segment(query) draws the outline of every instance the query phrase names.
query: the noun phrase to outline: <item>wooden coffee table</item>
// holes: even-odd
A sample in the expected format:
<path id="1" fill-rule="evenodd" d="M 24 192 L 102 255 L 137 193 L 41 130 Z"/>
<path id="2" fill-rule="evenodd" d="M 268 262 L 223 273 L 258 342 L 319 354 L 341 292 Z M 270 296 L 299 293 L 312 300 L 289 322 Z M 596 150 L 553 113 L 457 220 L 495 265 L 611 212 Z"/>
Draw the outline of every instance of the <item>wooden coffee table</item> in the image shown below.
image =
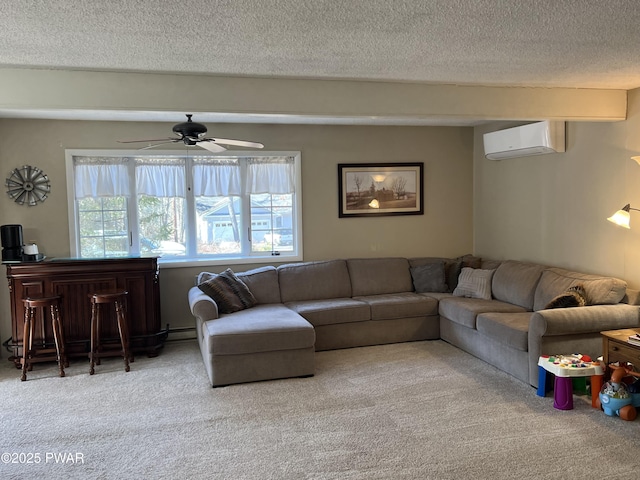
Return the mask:
<path id="1" fill-rule="evenodd" d="M 636 367 L 635 370 L 640 370 L 640 346 L 634 345 L 627 341 L 628 337 L 637 333 L 640 329 L 621 329 L 601 332 L 603 339 L 603 359 L 605 365 L 616 362 L 627 362 L 632 364 Z"/>

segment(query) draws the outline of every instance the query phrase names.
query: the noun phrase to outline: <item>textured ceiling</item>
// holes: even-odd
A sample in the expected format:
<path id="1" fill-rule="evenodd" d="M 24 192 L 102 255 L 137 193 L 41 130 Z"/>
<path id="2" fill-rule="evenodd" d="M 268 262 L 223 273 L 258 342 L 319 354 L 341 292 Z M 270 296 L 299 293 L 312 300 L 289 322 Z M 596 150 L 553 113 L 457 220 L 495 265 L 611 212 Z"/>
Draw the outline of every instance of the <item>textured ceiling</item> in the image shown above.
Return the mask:
<path id="1" fill-rule="evenodd" d="M 0 67 L 35 67 L 92 70 L 173 72 L 201 74 L 338 79 L 357 79 L 454 84 L 628 89 L 640 87 L 640 0 L 196 0 L 165 1 L 161 0 L 45 0 L 3 2 L 0 18 Z"/>
<path id="2" fill-rule="evenodd" d="M 179 1 L 121 0 L 98 2 L 94 0 L 4 1 L 0 21 L 0 65 L 85 69 L 204 73 L 240 75 L 392 80 L 460 84 L 632 88 L 640 86 L 640 3 L 636 0 L 430 0 L 183 0 Z"/>

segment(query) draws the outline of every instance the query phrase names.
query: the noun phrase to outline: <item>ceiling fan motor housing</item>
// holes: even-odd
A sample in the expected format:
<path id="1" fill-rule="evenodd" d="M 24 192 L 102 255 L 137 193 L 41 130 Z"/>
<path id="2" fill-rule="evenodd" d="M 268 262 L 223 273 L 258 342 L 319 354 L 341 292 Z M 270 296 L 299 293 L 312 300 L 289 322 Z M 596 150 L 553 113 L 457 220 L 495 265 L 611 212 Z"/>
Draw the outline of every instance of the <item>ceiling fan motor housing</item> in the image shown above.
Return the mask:
<path id="1" fill-rule="evenodd" d="M 263 144 L 256 142 L 219 138 L 205 138 L 207 131 L 207 127 L 201 123 L 193 122 L 191 114 L 187 114 L 187 122 L 180 123 L 173 126 L 172 130 L 180 138 L 163 138 L 151 140 L 142 140 L 118 141 L 121 143 L 129 143 L 144 142 L 149 144 L 144 149 L 156 147 L 154 146 L 170 143 L 174 143 L 182 141 L 186 146 L 199 146 L 211 152 L 216 153 L 221 152 L 226 150 L 226 145 L 253 148 L 264 148 Z"/>
<path id="2" fill-rule="evenodd" d="M 187 137 L 197 139 L 202 137 L 207 131 L 207 127 L 201 123 L 193 122 L 191 119 L 191 115 L 187 115 L 189 121 L 177 124 L 172 128 L 173 132 L 179 134 L 184 137 Z"/>

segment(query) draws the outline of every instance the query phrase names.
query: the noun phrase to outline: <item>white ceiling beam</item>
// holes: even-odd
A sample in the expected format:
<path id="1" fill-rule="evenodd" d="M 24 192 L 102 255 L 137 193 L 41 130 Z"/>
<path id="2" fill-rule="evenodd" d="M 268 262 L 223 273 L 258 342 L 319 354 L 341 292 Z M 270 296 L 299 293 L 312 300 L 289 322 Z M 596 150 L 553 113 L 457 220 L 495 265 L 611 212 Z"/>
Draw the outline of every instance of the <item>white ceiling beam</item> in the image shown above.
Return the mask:
<path id="1" fill-rule="evenodd" d="M 295 118 L 332 118 L 381 120 L 410 121 L 431 120 L 447 124 L 505 120 L 619 121 L 626 119 L 627 95 L 626 90 L 446 85 L 392 82 L 263 78 L 165 74 L 0 68 L 0 116 L 11 117 L 10 111 L 37 118 L 37 111 L 77 113 L 88 112 L 147 112 L 150 120 L 171 120 L 152 116 L 174 112 L 173 122 L 181 120 L 182 114 L 203 112 L 264 117 L 264 123 L 269 123 L 268 118 L 290 117 L 295 124 Z"/>

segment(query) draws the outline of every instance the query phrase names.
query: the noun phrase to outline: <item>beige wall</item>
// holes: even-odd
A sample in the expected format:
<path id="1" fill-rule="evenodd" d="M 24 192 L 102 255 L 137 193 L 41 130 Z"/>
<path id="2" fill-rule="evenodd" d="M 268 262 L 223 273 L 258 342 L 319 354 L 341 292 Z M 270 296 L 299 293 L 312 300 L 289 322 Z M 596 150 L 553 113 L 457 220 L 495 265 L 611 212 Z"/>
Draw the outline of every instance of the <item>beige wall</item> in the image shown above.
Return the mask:
<path id="1" fill-rule="evenodd" d="M 469 128 L 445 127 L 395 127 L 209 124 L 209 130 L 222 137 L 259 140 L 272 150 L 300 150 L 302 154 L 304 258 L 308 260 L 342 257 L 443 255 L 452 256 L 472 251 L 472 186 L 473 130 Z M 171 123 L 96 122 L 0 119 L 0 164 L 6 175 L 15 167 L 27 164 L 41 168 L 50 177 L 52 189 L 49 199 L 36 207 L 17 206 L 4 193 L 0 198 L 0 224 L 18 223 L 23 225 L 25 241 L 35 241 L 47 256 L 62 257 L 70 255 L 69 244 L 64 149 L 69 148 L 121 148 L 116 139 L 154 138 L 170 131 Z M 338 219 L 337 163 L 392 162 L 425 162 L 425 214 L 421 216 L 406 216 Z M 174 327 L 189 327 L 193 325 L 186 301 L 186 293 L 200 268 L 161 268 L 162 321 Z M 0 286 L 0 337 L 4 342 L 11 334 L 7 285 Z M 202 269 L 220 271 L 225 267 L 202 267 Z M 231 266 L 234 270 L 241 271 L 251 266 Z"/>
<path id="2" fill-rule="evenodd" d="M 610 123 L 590 123 L 568 122 L 567 127 L 567 153 L 495 161 L 485 160 L 483 153 L 482 133 L 503 127 L 507 124 L 477 127 L 474 136 L 474 250 L 478 255 L 499 259 L 521 259 L 597 273 L 615 275 L 628 281 L 631 287 L 640 289 L 640 212 L 631 212 L 632 230 L 626 230 L 607 222 L 606 218 L 627 203 L 640 208 L 640 167 L 629 156 L 640 154 L 640 89 L 629 92 L 628 117 L 626 121 Z"/>

